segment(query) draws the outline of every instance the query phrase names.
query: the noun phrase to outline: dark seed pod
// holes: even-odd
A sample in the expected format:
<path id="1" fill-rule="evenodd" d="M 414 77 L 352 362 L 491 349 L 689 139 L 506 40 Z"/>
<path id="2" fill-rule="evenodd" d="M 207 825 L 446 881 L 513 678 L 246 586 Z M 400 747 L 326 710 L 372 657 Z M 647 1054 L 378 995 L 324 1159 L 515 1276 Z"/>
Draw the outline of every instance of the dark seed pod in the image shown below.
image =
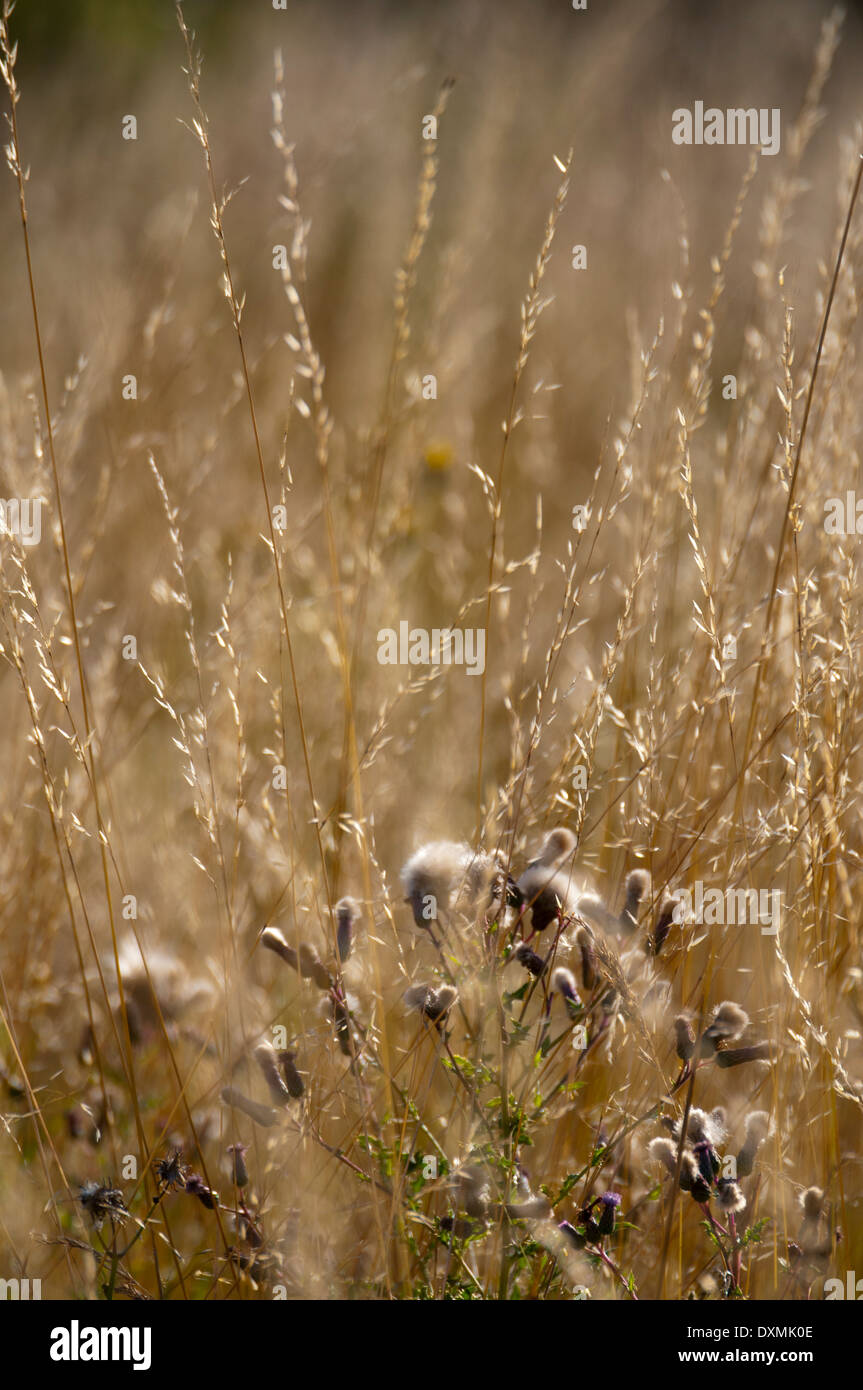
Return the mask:
<path id="1" fill-rule="evenodd" d="M 700 1174 L 704 1182 L 710 1187 L 716 1179 L 721 1167 L 718 1156 L 710 1143 L 706 1139 L 694 1144 L 693 1151 Z"/>
<path id="2" fill-rule="evenodd" d="M 350 1057 L 354 1055 L 353 1051 L 350 1024 L 350 1016 L 346 1006 L 341 1000 L 333 998 L 330 1011 L 331 1017 L 334 1027 L 335 1038 L 341 1051 L 345 1056 Z"/>
<path id="3" fill-rule="evenodd" d="M 535 978 L 541 977 L 546 968 L 547 962 L 529 947 L 522 942 L 514 951 L 514 958 Z"/>
<path id="4" fill-rule="evenodd" d="M 232 1173 L 232 1179 L 235 1186 L 239 1188 L 245 1187 L 248 1182 L 248 1173 L 245 1161 L 245 1154 L 247 1150 L 247 1146 L 240 1143 L 229 1145 L 227 1152 L 231 1155 Z"/>
<path id="5" fill-rule="evenodd" d="M 586 1240 L 584 1234 L 579 1231 L 569 1222 L 564 1220 L 559 1223 L 558 1227 L 568 1244 L 575 1250 L 583 1250 L 586 1244 Z"/>
<path id="6" fill-rule="evenodd" d="M 305 1091 L 305 1086 L 302 1078 L 295 1064 L 296 1053 L 290 1050 L 281 1050 L 278 1055 L 288 1090 L 292 1098 L 297 1099 L 301 1098 Z"/>
<path id="7" fill-rule="evenodd" d="M 690 1194 L 695 1201 L 701 1205 L 709 1202 L 711 1194 L 711 1186 L 704 1181 L 703 1177 L 699 1174 L 693 1181 L 690 1189 Z"/>
<path id="8" fill-rule="evenodd" d="M 770 1043 L 764 1042 L 733 1049 L 721 1049 L 717 1051 L 715 1059 L 718 1066 L 725 1068 L 731 1068 L 749 1062 L 759 1060 L 770 1060 Z"/>

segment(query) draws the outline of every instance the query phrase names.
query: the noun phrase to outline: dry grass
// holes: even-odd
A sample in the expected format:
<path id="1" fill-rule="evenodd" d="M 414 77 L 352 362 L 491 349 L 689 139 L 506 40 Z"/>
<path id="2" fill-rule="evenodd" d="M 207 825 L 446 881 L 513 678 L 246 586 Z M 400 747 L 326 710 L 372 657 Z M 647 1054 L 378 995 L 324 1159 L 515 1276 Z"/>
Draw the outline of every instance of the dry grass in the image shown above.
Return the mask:
<path id="1" fill-rule="evenodd" d="M 98 97 L 64 150 L 57 110 L 29 98 L 7 12 L 2 42 L 11 121 L 3 245 L 5 334 L 0 419 L 4 497 L 44 497 L 42 544 L 3 534 L 0 564 L 4 778 L 0 955 L 0 1277 L 41 1277 L 44 1297 L 543 1298 L 823 1298 L 825 1279 L 862 1267 L 863 960 L 861 956 L 861 613 L 859 542 L 824 531 L 824 502 L 855 487 L 862 422 L 857 285 L 863 270 L 859 113 L 846 98 L 860 35 L 826 10 L 809 86 L 800 59 L 818 37 L 813 7 L 801 9 L 802 47 L 772 29 L 769 80 L 759 86 L 757 49 L 724 58 L 699 95 L 783 107 L 782 154 L 673 147 L 669 117 L 691 75 L 656 76 L 654 57 L 681 32 L 695 53 L 704 35 L 658 7 L 633 7 L 568 51 L 560 16 L 542 37 L 505 8 L 488 50 L 455 5 L 431 51 L 416 22 L 335 33 L 313 17 L 236 29 L 236 69 L 203 67 L 185 17 L 125 106 L 139 117 L 139 141 L 124 143 Z M 654 936 L 667 892 L 699 883 L 781 893 L 781 929 L 683 921 Z M 560 914 L 530 945 L 550 964 L 537 978 L 514 956 L 536 896 L 521 919 L 512 886 L 558 824 L 578 837 L 559 861 Z M 400 625 L 484 629 L 485 670 L 381 666 L 376 633 Z M 427 841 L 468 843 L 475 851 L 434 881 L 438 920 L 416 925 L 399 869 Z M 693 1201 L 686 1126 L 703 1162 L 747 1152 L 739 1186 Z M 644 143 L 621 148 L 620 87 L 640 93 Z M 571 246 L 588 245 L 588 271 L 571 269 Z M 724 1037 L 724 1000 L 746 1012 Z M 624 914 L 629 873 L 648 876 Z M 420 139 L 424 114 L 438 119 L 438 141 Z M 519 73 L 521 113 L 503 100 Z"/>

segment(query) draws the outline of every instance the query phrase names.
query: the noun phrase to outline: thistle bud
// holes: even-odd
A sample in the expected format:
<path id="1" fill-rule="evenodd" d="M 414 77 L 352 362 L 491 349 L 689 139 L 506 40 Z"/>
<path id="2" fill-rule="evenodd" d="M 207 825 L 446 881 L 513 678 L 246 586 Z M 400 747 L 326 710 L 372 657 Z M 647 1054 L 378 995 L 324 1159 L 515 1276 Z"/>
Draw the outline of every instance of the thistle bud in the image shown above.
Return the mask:
<path id="1" fill-rule="evenodd" d="M 299 947 L 298 953 L 300 972 L 303 978 L 311 978 L 318 987 L 323 990 L 328 990 L 332 988 L 334 983 L 329 973 L 324 966 L 317 952 L 308 943 L 302 942 Z"/>
<path id="2" fill-rule="evenodd" d="M 541 977 L 545 970 L 547 962 L 523 942 L 514 951 L 514 958 L 535 978 Z"/>
<path id="3" fill-rule="evenodd" d="M 193 1173 L 188 1176 L 185 1183 L 186 1192 L 194 1196 L 209 1210 L 214 1210 L 219 1203 L 219 1194 L 209 1187 L 200 1175 Z"/>
<path id="4" fill-rule="evenodd" d="M 290 1098 L 290 1094 L 278 1069 L 276 1052 L 269 1042 L 261 1042 L 254 1050 L 254 1056 L 260 1070 L 266 1082 L 274 1103 L 278 1105 L 285 1105 Z"/>
<path id="5" fill-rule="evenodd" d="M 682 1015 L 675 1018 L 674 1022 L 676 1041 L 676 1052 L 680 1060 L 685 1063 L 691 1059 L 695 1050 L 695 1036 L 694 1031 L 689 1021 Z"/>
<path id="6" fill-rule="evenodd" d="M 574 1250 L 584 1250 L 586 1242 L 585 1236 L 580 1232 L 569 1222 L 565 1220 L 558 1223 L 558 1228 L 566 1241 Z"/>
<path id="7" fill-rule="evenodd" d="M 674 913 L 677 902 L 670 894 L 665 893 L 659 905 L 655 924 L 652 934 L 648 937 L 647 949 L 649 954 L 655 957 L 659 955 L 674 923 Z"/>
<path id="8" fill-rule="evenodd" d="M 561 995 L 566 1002 L 568 1007 L 572 1009 L 578 1008 L 581 1002 L 578 993 L 575 978 L 570 970 L 564 967 L 557 967 L 553 972 L 551 978 L 551 990 Z"/>
<path id="9" fill-rule="evenodd" d="M 221 1099 L 227 1104 L 241 1111 L 258 1124 L 264 1127 L 271 1127 L 277 1122 L 278 1112 L 272 1108 L 260 1105 L 247 1097 L 235 1088 L 227 1085 L 220 1091 Z"/>
<path id="10" fill-rule="evenodd" d="M 261 944 L 278 955 L 283 961 L 294 969 L 299 971 L 299 962 L 297 952 L 289 945 L 280 930 L 268 926 L 261 935 Z"/>
<path id="11" fill-rule="evenodd" d="M 651 882 L 650 874 L 644 869 L 636 869 L 629 874 L 626 881 L 626 897 L 624 907 L 620 916 L 620 925 L 626 932 L 631 933 L 637 929 L 639 909 L 643 899 L 650 892 Z"/>
<path id="12" fill-rule="evenodd" d="M 576 939 L 581 955 L 583 989 L 589 992 L 593 990 L 599 979 L 594 948 L 591 933 L 585 926 L 581 926 L 576 933 Z"/>
<path id="13" fill-rule="evenodd" d="M 600 1236 L 607 1236 L 613 1234 L 617 1207 L 622 1201 L 620 1194 L 608 1192 L 601 1196 L 600 1201 L 601 1212 L 598 1225 Z"/>
<path id="14" fill-rule="evenodd" d="M 708 1186 L 712 1186 L 718 1175 L 721 1167 L 718 1156 L 708 1140 L 701 1140 L 693 1146 L 693 1151 L 701 1178 Z"/>
<path id="15" fill-rule="evenodd" d="M 715 1058 L 717 1065 L 723 1068 L 731 1068 L 752 1061 L 770 1060 L 770 1045 L 766 1042 L 762 1042 L 735 1049 L 728 1049 L 724 1048 L 717 1051 Z"/>
<path id="16" fill-rule="evenodd" d="M 352 897 L 344 897 L 336 905 L 335 909 L 337 928 L 337 947 L 339 959 L 344 962 L 349 958 L 352 948 L 354 927 L 359 919 L 360 914 L 358 905 Z"/>
<path id="17" fill-rule="evenodd" d="M 231 1157 L 232 1173 L 233 1184 L 238 1188 L 244 1188 L 248 1182 L 248 1173 L 245 1161 L 245 1156 L 248 1146 L 238 1143 L 228 1145 L 227 1151 Z"/>
<path id="18" fill-rule="evenodd" d="M 758 1149 L 767 1135 L 769 1127 L 769 1117 L 766 1111 L 756 1111 L 747 1115 L 744 1122 L 745 1140 L 736 1158 L 737 1176 L 741 1178 L 749 1176 L 753 1170 Z"/>
<path id="19" fill-rule="evenodd" d="M 305 1086 L 301 1075 L 295 1066 L 296 1052 L 286 1049 L 279 1052 L 278 1057 L 290 1096 L 294 1099 L 300 1099 L 305 1091 Z"/>

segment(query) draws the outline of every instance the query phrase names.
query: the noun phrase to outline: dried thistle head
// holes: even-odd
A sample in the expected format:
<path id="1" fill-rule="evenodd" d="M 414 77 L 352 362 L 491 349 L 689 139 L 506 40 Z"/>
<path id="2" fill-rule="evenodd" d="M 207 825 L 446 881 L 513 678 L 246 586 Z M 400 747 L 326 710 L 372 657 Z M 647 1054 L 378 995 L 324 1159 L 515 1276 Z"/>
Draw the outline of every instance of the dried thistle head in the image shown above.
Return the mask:
<path id="1" fill-rule="evenodd" d="M 101 1226 L 107 1218 L 114 1224 L 122 1225 L 128 1217 L 128 1212 L 123 1194 L 119 1189 L 93 1181 L 89 1181 L 81 1185 L 78 1200 L 94 1227 Z"/>
<path id="2" fill-rule="evenodd" d="M 155 1161 L 154 1168 L 160 1185 L 167 1190 L 178 1189 L 184 1185 L 186 1173 L 186 1168 L 182 1161 L 182 1150 L 176 1147 L 170 1156 Z"/>

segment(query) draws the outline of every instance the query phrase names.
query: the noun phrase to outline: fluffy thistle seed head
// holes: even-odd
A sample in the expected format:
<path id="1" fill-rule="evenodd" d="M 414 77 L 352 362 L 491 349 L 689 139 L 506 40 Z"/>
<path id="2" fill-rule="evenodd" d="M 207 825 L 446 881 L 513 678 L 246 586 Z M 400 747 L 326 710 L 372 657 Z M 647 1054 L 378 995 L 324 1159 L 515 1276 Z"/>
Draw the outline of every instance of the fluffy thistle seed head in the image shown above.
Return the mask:
<path id="1" fill-rule="evenodd" d="M 749 1017 L 739 1005 L 732 1001 L 723 1001 L 717 1008 L 709 1027 L 705 1030 L 704 1037 L 715 1042 L 719 1040 L 732 1041 L 738 1039 L 749 1025 Z"/>
<path id="2" fill-rule="evenodd" d="M 805 1218 L 809 1222 L 817 1222 L 821 1216 L 824 1204 L 824 1193 L 822 1189 L 812 1185 L 800 1195 L 799 1202 Z"/>
<path id="3" fill-rule="evenodd" d="M 569 856 L 574 853 L 576 846 L 576 837 L 569 828 L 560 826 L 551 830 L 545 840 L 539 855 L 535 862 L 550 867 L 555 867 L 559 865 Z"/>
<path id="4" fill-rule="evenodd" d="M 679 1181 L 680 1188 L 684 1191 L 692 1191 L 695 1184 L 701 1181 L 697 1162 L 692 1152 L 688 1149 L 684 1149 L 681 1158 L 681 1167 Z"/>
<path id="5" fill-rule="evenodd" d="M 755 1111 L 747 1114 L 744 1120 L 744 1131 L 747 1142 L 752 1142 L 757 1146 L 768 1136 L 770 1121 L 768 1111 Z"/>
<path id="6" fill-rule="evenodd" d="M 690 1111 L 687 1129 L 687 1138 L 696 1142 L 705 1142 L 714 1147 L 719 1146 L 726 1135 L 725 1121 L 725 1113 L 720 1106 L 709 1113 L 694 1106 Z"/>
<path id="7" fill-rule="evenodd" d="M 539 862 L 528 866 L 518 880 L 517 887 L 523 903 L 522 916 L 529 919 L 532 930 L 541 932 L 557 922 L 561 916 L 574 916 L 577 910 L 577 896 L 568 870 L 555 871 Z"/>
<path id="8" fill-rule="evenodd" d="M 624 907 L 620 918 L 621 924 L 625 930 L 631 932 L 636 930 L 639 907 L 643 899 L 650 893 L 651 879 L 649 872 L 644 869 L 636 869 L 631 871 L 626 880 L 626 895 Z"/>
<path id="9" fill-rule="evenodd" d="M 652 1158 L 661 1162 L 672 1176 L 676 1173 L 677 1161 L 677 1146 L 674 1141 L 664 1136 L 655 1137 L 649 1144 L 648 1150 Z"/>
<path id="10" fill-rule="evenodd" d="M 683 1062 L 689 1062 L 695 1050 L 695 1034 L 690 1022 L 682 1015 L 674 1019 L 677 1057 Z"/>
<path id="11" fill-rule="evenodd" d="M 420 847 L 403 865 L 400 875 L 416 926 L 424 930 L 438 920 L 441 911 L 448 913 L 457 907 L 470 914 L 481 908 L 485 911 L 502 896 L 501 865 L 494 855 L 474 851 L 468 844 L 449 841 L 432 841 Z"/>
<path id="12" fill-rule="evenodd" d="M 744 1120 L 744 1142 L 736 1158 L 738 1178 L 748 1177 L 753 1171 L 758 1150 L 769 1131 L 769 1114 L 763 1110 L 748 1113 Z"/>
<path id="13" fill-rule="evenodd" d="M 458 990 L 452 985 L 442 985 L 436 988 L 426 984 L 419 984 L 411 987 L 405 992 L 404 999 L 408 1007 L 419 1012 L 432 1023 L 440 1024 L 458 999 Z"/>
<path id="14" fill-rule="evenodd" d="M 746 1206 L 746 1199 L 737 1182 L 731 1179 L 721 1178 L 717 1183 L 716 1195 L 719 1204 L 723 1211 L 733 1214 L 742 1211 Z"/>

